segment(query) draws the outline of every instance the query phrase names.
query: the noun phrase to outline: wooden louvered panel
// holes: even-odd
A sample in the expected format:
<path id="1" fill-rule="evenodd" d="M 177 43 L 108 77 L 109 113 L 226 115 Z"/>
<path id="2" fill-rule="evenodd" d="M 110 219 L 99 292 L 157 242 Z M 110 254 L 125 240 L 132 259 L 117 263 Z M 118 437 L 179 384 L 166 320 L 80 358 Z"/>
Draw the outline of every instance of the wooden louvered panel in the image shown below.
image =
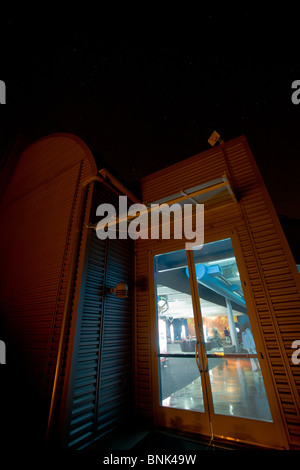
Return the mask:
<path id="1" fill-rule="evenodd" d="M 292 340 L 300 336 L 299 322 L 295 321 L 296 311 L 300 312 L 300 302 L 299 285 L 293 273 L 293 259 L 290 253 L 285 239 L 280 229 L 277 217 L 264 188 L 255 166 L 254 164 L 248 174 L 256 175 L 258 185 L 256 190 L 252 189 L 252 193 L 242 198 L 241 202 L 251 240 L 252 250 L 254 250 L 257 265 L 256 279 L 260 280 L 261 285 L 260 302 L 256 301 L 257 309 L 265 307 L 262 328 L 266 346 L 269 352 L 272 371 L 276 385 L 279 376 L 281 385 L 277 390 L 289 432 L 290 443 L 299 445 L 297 426 L 296 422 L 300 427 L 299 416 L 299 386 L 295 381 L 295 373 L 291 367 L 291 358 L 290 348 Z M 243 142 L 234 150 L 239 157 L 235 162 L 230 158 L 230 164 L 235 176 L 238 188 L 245 187 L 245 181 L 247 174 L 242 175 L 238 170 L 238 166 L 244 166 L 244 161 L 249 159 L 249 153 Z M 253 282 L 253 274 L 256 268 L 252 266 L 249 270 L 252 275 Z M 268 317 L 268 331 L 263 329 Z M 226 153 L 230 156 L 231 149 L 227 146 Z M 243 237 L 242 248 L 247 244 Z M 287 332 L 286 325 L 292 326 Z M 274 349 L 276 353 L 276 360 L 274 360 Z M 256 293 L 258 288 L 257 283 L 255 287 Z M 284 394 L 282 385 L 284 381 Z"/>
<path id="2" fill-rule="evenodd" d="M 255 285 L 252 284 L 252 291 L 254 295 L 254 298 L 259 294 L 260 301 L 255 301 L 258 317 L 261 322 L 261 327 L 267 351 L 268 351 L 271 368 L 275 382 L 276 384 L 276 377 L 280 376 L 281 384 L 284 384 L 285 394 L 280 397 L 284 412 L 285 409 L 283 403 L 289 402 L 289 410 L 292 406 L 292 398 L 290 394 L 290 388 L 288 379 L 280 352 L 280 348 L 274 328 L 274 323 L 270 315 L 269 305 L 261 285 L 261 280 L 257 265 L 254 263 L 250 270 L 248 261 L 248 269 L 251 284 L 255 278 Z M 242 249 L 246 244 L 244 234 L 243 237 Z M 250 246 L 250 239 L 248 244 Z M 287 394 L 289 391 L 289 397 Z M 293 410 L 295 412 L 294 407 Z"/>
<path id="3" fill-rule="evenodd" d="M 129 419 L 132 412 L 132 352 L 133 294 L 133 243 L 130 239 L 124 240 L 114 240 L 110 239 L 108 245 L 108 253 L 106 271 L 106 288 L 114 288 L 120 281 L 128 284 L 128 297 L 123 299 L 112 295 L 106 295 L 104 310 L 103 339 L 102 345 L 97 420 L 97 434 L 99 438 L 110 432 L 122 422 Z M 118 198 L 116 194 L 111 192 L 107 200 L 118 209 Z"/>
<path id="4" fill-rule="evenodd" d="M 90 230 L 87 245 L 81 247 L 81 255 L 84 254 L 84 268 L 81 276 L 82 282 L 77 287 L 80 291 L 79 302 L 73 306 L 79 310 L 73 313 L 73 326 L 76 330 L 71 361 L 72 365 L 68 389 L 68 400 L 65 419 L 65 442 L 68 447 L 79 449 L 85 447 L 94 440 L 113 430 L 126 414 L 130 413 L 132 397 L 132 299 L 133 286 L 132 281 L 133 247 L 131 240 L 112 240 L 102 241 L 98 239 L 94 231 Z M 91 215 L 92 220 L 97 204 L 115 200 L 116 196 L 103 185 L 96 185 Z M 130 295 L 127 299 L 121 299 L 107 293 L 107 287 L 114 287 L 120 281 L 129 283 Z"/>
<path id="5" fill-rule="evenodd" d="M 88 222 L 88 218 L 90 210 L 91 198 L 89 195 L 89 189 L 83 191 L 82 186 L 85 181 L 91 177 L 91 168 L 95 169 L 95 163 L 89 150 L 82 141 L 79 141 L 80 147 L 73 148 L 73 158 L 79 153 L 82 158 L 80 163 L 81 169 L 78 175 L 76 191 L 74 191 L 73 210 L 70 219 L 68 235 L 66 240 L 64 261 L 62 267 L 59 286 L 57 294 L 57 305 L 56 312 L 53 316 L 51 334 L 48 346 L 48 359 L 44 374 L 44 394 L 47 400 L 48 395 L 50 400 L 50 396 L 53 391 L 53 381 L 58 365 L 57 358 L 59 343 L 64 336 L 64 346 L 62 363 L 60 373 L 58 380 L 58 388 L 56 400 L 58 407 L 61 403 L 61 395 L 63 390 L 66 360 L 68 354 L 70 330 L 62 331 L 63 320 L 66 308 L 69 313 L 69 324 L 71 324 L 72 316 L 69 305 L 66 303 L 68 286 L 71 283 L 76 291 L 76 285 L 79 281 L 75 275 L 78 264 L 74 266 L 72 258 L 78 256 L 77 249 L 80 254 L 80 247 L 82 243 L 85 244 L 85 237 L 79 239 L 79 247 L 76 246 L 75 240 L 80 227 L 85 227 Z M 86 230 L 82 231 L 86 234 Z M 75 138 L 76 143 L 78 138 Z"/>
<path id="6" fill-rule="evenodd" d="M 73 169 L 65 171 L 54 181 L 50 182 L 43 188 L 43 192 L 36 190 L 28 194 L 21 200 L 11 204 L 2 212 L 4 219 L 10 214 L 18 213 L 6 231 L 1 234 L 1 247 L 9 246 L 11 250 L 2 256 L 3 271 L 1 303 L 6 312 L 8 322 L 12 321 L 10 327 L 24 355 L 29 354 L 30 359 L 35 355 L 34 350 L 38 351 L 39 362 L 45 364 L 47 349 L 55 307 L 62 262 L 64 257 L 65 243 L 76 184 L 79 165 Z M 65 204 L 62 209 L 61 199 L 58 194 L 64 193 Z M 23 236 L 16 238 L 14 235 L 21 232 Z M 57 189 L 57 193 L 53 193 L 53 183 Z M 32 335 L 35 335 L 39 342 L 33 341 Z M 67 178 L 70 182 L 67 188 L 65 182 Z M 42 355 L 40 345 L 44 345 Z M 76 179 L 74 180 L 74 169 Z M 8 277 L 5 273 L 9 273 Z"/>
<path id="7" fill-rule="evenodd" d="M 132 280 L 133 242 L 129 240 L 110 240 L 109 244 L 107 264 L 106 287 L 114 287 L 120 282 L 127 282 L 129 290 L 128 298 L 122 299 L 108 294 L 105 302 L 103 336 L 98 411 L 98 426 L 97 431 L 102 435 L 112 431 L 118 424 L 126 419 L 130 419 L 130 415 L 132 408 L 132 326 L 133 319 L 132 304 L 133 284 Z"/>
<path id="8" fill-rule="evenodd" d="M 82 192 L 81 185 L 87 176 L 84 170 L 84 162 L 81 162 L 81 170 L 78 176 L 76 189 L 73 195 L 73 208 L 70 219 L 66 240 L 64 256 L 64 260 L 61 271 L 57 296 L 56 310 L 52 318 L 52 322 L 51 333 L 48 345 L 48 357 L 44 375 L 44 394 L 47 399 L 53 398 L 53 383 L 58 365 L 58 359 L 59 345 L 62 337 L 66 334 L 65 341 L 65 350 L 63 354 L 67 354 L 68 342 L 68 335 L 69 331 L 62 331 L 62 327 L 66 313 L 66 307 L 69 313 L 69 307 L 67 297 L 68 283 L 75 282 L 74 273 L 75 268 L 72 264 L 72 257 L 76 249 L 75 242 L 78 221 L 81 216 L 80 212 L 82 211 L 81 202 Z M 61 368 L 58 379 L 57 386 L 60 387 L 63 382 L 63 376 L 64 372 Z M 60 392 L 58 387 L 57 391 L 56 402 L 60 400 Z"/>
<path id="9" fill-rule="evenodd" d="M 66 134 L 53 134 L 53 135 L 42 139 L 34 143 L 25 149 L 20 157 L 19 161 L 10 184 L 3 199 L 3 205 L 23 197 L 28 192 L 35 188 L 41 187 L 49 181 L 54 181 L 59 174 L 77 164 L 84 159 L 88 159 L 88 175 L 97 173 L 97 169 L 88 149 L 83 142 L 73 136 Z"/>
<path id="10" fill-rule="evenodd" d="M 210 159 L 210 155 L 206 156 L 202 153 L 201 164 L 199 164 L 199 156 L 196 156 L 179 163 L 172 166 L 172 176 L 169 172 L 169 167 L 163 170 L 141 180 L 142 198 L 147 204 L 178 192 L 180 190 L 188 189 L 214 179 L 219 178 L 225 173 L 226 168 L 223 157 L 222 152 L 216 152 L 214 159 Z"/>
<path id="11" fill-rule="evenodd" d="M 45 413 L 46 420 L 53 381 L 63 311 L 70 266 L 70 252 L 73 241 L 73 226 L 78 214 L 78 187 L 84 179 L 91 176 L 94 166 L 91 156 L 87 154 L 86 146 L 78 139 L 68 135 L 60 135 L 47 137 L 31 145 L 21 155 L 16 169 L 1 203 L 1 226 L 7 226 L 6 230 L 1 232 L 1 244 L 2 276 L 0 300 L 2 318 L 5 322 L 5 328 L 13 343 L 11 349 L 19 367 L 18 356 L 23 358 L 22 368 L 26 373 L 27 389 L 37 415 Z M 43 413 L 36 405 L 39 398 L 46 404 Z"/>
<path id="12" fill-rule="evenodd" d="M 82 446 L 92 438 L 94 432 L 95 412 L 100 362 L 99 352 L 101 348 L 103 313 L 103 292 L 105 281 L 106 247 L 106 242 L 98 240 L 92 232 L 89 237 L 86 254 L 87 258 L 86 270 L 83 274 L 83 282 L 81 286 L 82 296 L 80 311 L 77 316 L 77 320 L 79 327 L 78 337 L 75 342 L 73 359 L 74 363 L 74 370 L 70 380 L 70 388 L 73 394 L 71 408 L 71 414 L 69 428 L 68 447 Z"/>

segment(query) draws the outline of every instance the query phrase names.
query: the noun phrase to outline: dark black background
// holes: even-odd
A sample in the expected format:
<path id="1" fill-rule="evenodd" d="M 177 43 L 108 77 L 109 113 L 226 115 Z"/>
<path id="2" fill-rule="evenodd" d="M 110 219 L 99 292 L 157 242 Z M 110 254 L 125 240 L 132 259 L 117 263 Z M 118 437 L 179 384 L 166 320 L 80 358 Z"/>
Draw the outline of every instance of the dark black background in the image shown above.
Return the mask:
<path id="1" fill-rule="evenodd" d="M 298 15 L 294 8 L 278 5 L 266 8 L 241 4 L 205 7 L 199 2 L 181 2 L 171 1 L 159 4 L 111 2 L 107 8 L 104 3 L 73 5 L 68 12 L 52 3 L 29 12 L 27 5 L 24 12 L 17 8 L 1 17 L 1 79 L 7 83 L 7 105 L 1 107 L 1 149 L 19 133 L 32 140 L 54 132 L 72 132 L 82 138 L 91 148 L 99 168 L 106 167 L 124 182 L 133 188 L 140 177 L 210 148 L 207 139 L 215 129 L 227 140 L 245 133 L 279 214 L 300 219 L 298 188 L 299 184 L 299 135 L 300 107 L 291 102 L 293 80 L 300 79 L 298 43 Z"/>

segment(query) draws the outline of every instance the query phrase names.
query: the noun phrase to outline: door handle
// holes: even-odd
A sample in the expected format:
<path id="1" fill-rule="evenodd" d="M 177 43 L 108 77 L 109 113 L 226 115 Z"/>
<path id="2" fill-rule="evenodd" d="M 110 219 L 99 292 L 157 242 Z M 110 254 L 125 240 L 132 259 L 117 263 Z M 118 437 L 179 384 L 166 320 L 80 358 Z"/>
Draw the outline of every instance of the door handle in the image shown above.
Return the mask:
<path id="1" fill-rule="evenodd" d="M 205 364 L 203 368 L 204 370 L 204 372 L 208 372 L 208 360 L 205 347 L 205 344 L 202 338 L 201 343 L 201 344 L 203 348 L 204 353 L 202 357 L 204 358 Z"/>
<path id="2" fill-rule="evenodd" d="M 205 364 L 204 371 L 207 372 L 208 372 L 208 361 L 207 354 L 205 354 Z"/>
<path id="3" fill-rule="evenodd" d="M 200 359 L 198 351 L 199 342 L 197 341 L 196 340 L 195 349 L 195 358 L 198 369 L 200 373 L 203 372 L 203 367 L 201 365 Z M 197 355 L 198 353 L 198 357 L 197 359 Z M 198 360 L 199 358 L 199 362 Z"/>

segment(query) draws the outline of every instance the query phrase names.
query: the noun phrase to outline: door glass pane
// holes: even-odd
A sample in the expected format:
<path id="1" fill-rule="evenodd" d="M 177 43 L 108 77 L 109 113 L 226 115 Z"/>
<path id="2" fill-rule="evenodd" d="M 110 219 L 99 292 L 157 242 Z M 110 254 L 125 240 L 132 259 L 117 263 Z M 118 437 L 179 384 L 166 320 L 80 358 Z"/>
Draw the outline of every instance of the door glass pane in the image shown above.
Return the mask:
<path id="1" fill-rule="evenodd" d="M 186 273 L 187 261 L 185 249 L 176 252 L 155 256 L 154 261 L 155 273 L 156 304 L 158 348 L 159 383 L 160 391 L 160 406 L 204 412 L 204 407 L 200 374 L 195 358 L 196 334 L 189 278 Z"/>
<path id="2" fill-rule="evenodd" d="M 203 333 L 214 408 L 215 413 L 262 420 L 272 422 L 272 418 L 268 402 L 246 305 L 237 265 L 230 238 L 221 241 L 205 244 L 201 250 L 195 250 L 194 255 L 196 274 L 203 326 Z"/>
<path id="3" fill-rule="evenodd" d="M 161 406 L 205 412 L 204 411 L 204 406 L 201 383 L 199 372 L 194 357 L 186 358 L 168 357 L 165 366 L 161 367 L 160 373 L 161 395 Z"/>
<path id="4" fill-rule="evenodd" d="M 218 414 L 269 421 L 273 421 L 271 415 L 262 377 L 259 366 L 258 361 L 247 357 L 236 358 L 233 356 L 224 358 L 212 358 L 208 357 L 208 367 L 213 399 L 214 412 Z"/>

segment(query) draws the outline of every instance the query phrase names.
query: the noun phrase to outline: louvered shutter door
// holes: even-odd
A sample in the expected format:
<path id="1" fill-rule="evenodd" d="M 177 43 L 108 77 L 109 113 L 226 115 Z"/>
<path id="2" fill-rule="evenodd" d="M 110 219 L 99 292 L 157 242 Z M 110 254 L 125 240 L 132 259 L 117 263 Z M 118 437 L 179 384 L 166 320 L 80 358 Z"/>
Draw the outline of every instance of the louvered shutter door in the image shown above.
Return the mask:
<path id="1" fill-rule="evenodd" d="M 132 315 L 133 243 L 129 240 L 98 240 L 94 230 L 90 229 L 85 250 L 85 259 L 81 282 L 72 361 L 65 418 L 64 445 L 71 449 L 82 449 L 92 442 L 115 429 L 131 412 L 132 388 Z M 99 184 L 95 185 L 94 203 L 91 215 L 91 222 L 95 222 L 95 211 L 98 203 L 112 202 L 118 208 L 117 196 L 106 187 Z M 107 289 L 122 281 L 129 285 L 131 294 L 127 299 L 121 299 L 107 293 Z"/>
<path id="2" fill-rule="evenodd" d="M 103 333 L 101 359 L 98 413 L 98 425 L 97 432 L 103 435 L 109 432 L 121 422 L 130 421 L 132 413 L 132 359 L 133 337 L 132 330 L 133 316 L 132 312 L 133 274 L 132 268 L 133 264 L 133 242 L 129 240 L 109 240 L 107 264 L 106 285 L 113 288 L 120 282 L 125 280 L 128 285 L 128 298 L 122 299 L 110 294 L 105 299 Z"/>
<path id="3" fill-rule="evenodd" d="M 90 232 L 86 249 L 86 258 L 81 287 L 81 293 L 77 317 L 77 333 L 73 349 L 73 361 L 69 387 L 70 395 L 67 411 L 67 420 L 68 434 L 66 438 L 68 447 L 75 448 L 82 446 L 91 440 L 95 432 L 95 415 L 97 400 L 102 334 L 104 298 L 103 293 L 105 285 L 106 248 L 107 242 L 98 240 L 94 232 Z"/>

